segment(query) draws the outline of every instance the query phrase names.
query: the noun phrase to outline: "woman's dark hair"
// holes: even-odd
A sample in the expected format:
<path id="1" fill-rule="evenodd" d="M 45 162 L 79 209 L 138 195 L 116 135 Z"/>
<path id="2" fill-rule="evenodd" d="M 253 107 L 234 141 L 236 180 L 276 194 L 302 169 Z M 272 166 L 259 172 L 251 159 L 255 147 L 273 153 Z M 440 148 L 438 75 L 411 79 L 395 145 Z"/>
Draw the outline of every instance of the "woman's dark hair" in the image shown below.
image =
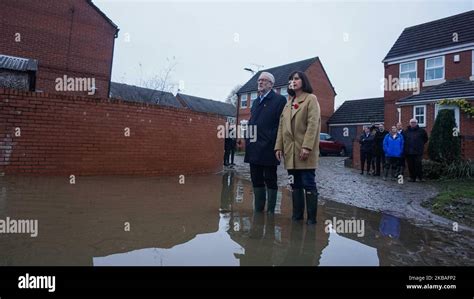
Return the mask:
<path id="1" fill-rule="evenodd" d="M 302 82 L 302 91 L 308 93 L 313 93 L 313 89 L 310 83 L 308 78 L 304 72 L 299 71 L 295 71 L 291 73 L 288 79 L 289 80 L 293 80 L 291 79 L 295 76 L 294 75 L 298 74 L 299 78 L 301 78 Z M 295 96 L 295 93 L 293 89 L 289 89 L 288 87 L 288 94 L 291 96 Z"/>

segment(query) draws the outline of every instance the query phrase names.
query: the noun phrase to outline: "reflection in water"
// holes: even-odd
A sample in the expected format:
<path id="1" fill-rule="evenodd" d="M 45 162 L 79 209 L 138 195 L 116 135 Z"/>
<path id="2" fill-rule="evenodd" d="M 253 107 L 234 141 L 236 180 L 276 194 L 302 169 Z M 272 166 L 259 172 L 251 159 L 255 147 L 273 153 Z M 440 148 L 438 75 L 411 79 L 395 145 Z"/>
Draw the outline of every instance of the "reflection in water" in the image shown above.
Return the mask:
<path id="1" fill-rule="evenodd" d="M 232 204 L 234 200 L 234 171 L 227 171 L 229 172 L 225 172 L 222 176 L 222 182 L 221 201 L 220 212 L 230 212 L 232 209 Z"/>
<path id="2" fill-rule="evenodd" d="M 239 266 L 239 262 L 234 255 L 244 253 L 244 249 L 237 243 L 233 241 L 227 233 L 229 226 L 229 216 L 222 213 L 219 222 L 219 230 L 214 233 L 200 234 L 191 240 L 183 244 L 180 244 L 168 249 L 162 248 L 151 248 L 135 250 L 127 253 L 115 254 L 104 257 L 93 257 L 93 266 Z"/>
<path id="3" fill-rule="evenodd" d="M 326 200 L 318 208 L 318 222 L 314 227 L 291 221 L 291 197 L 289 191 L 283 188 L 279 191 L 276 215 L 254 214 L 252 207 L 253 195 L 250 183 L 237 177 L 232 171 L 217 175 L 187 177 L 183 186 L 174 178 L 124 177 L 79 177 L 75 185 L 70 185 L 68 180 L 60 177 L 2 177 L 0 183 L 0 218 L 35 219 L 39 220 L 39 234 L 37 238 L 19 234 L 0 234 L 0 265 L 138 265 L 142 266 L 207 265 L 251 266 L 256 265 L 278 266 L 295 265 L 307 266 L 358 265 L 472 265 L 473 237 L 466 232 L 456 233 L 438 228 L 418 227 L 395 217 Z M 324 221 L 335 218 L 346 220 L 355 219 L 364 220 L 365 233 L 361 238 L 355 233 L 325 232 Z M 130 223 L 130 231 L 124 229 L 126 223 Z"/>
<path id="4" fill-rule="evenodd" d="M 385 214 L 383 212 L 379 230 L 380 230 L 383 236 L 389 236 L 387 237 L 398 239 L 400 236 L 400 219 L 394 216 Z"/>

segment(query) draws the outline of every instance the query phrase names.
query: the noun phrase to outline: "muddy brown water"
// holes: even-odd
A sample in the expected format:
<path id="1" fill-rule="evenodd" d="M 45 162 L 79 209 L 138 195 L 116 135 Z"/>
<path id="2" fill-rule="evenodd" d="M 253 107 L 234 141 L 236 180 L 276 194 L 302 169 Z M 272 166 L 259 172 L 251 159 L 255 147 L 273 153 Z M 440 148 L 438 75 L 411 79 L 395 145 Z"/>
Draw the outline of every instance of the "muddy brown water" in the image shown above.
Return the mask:
<path id="1" fill-rule="evenodd" d="M 185 182 L 181 185 L 178 177 L 159 178 L 126 176 L 77 177 L 75 184 L 70 184 L 68 177 L 30 177 L 10 176 L 0 177 L 0 219 L 38 219 L 38 237 L 32 237 L 28 234 L 0 233 L 0 266 L 45 265 L 114 266 L 292 266 L 355 266 L 474 265 L 472 235 L 468 232 L 456 232 L 434 226 L 418 226 L 398 217 L 327 200 L 320 200 L 318 208 L 318 225 L 311 226 L 291 221 L 291 192 L 284 188 L 279 189 L 276 215 L 255 214 L 252 209 L 253 201 L 252 189 L 249 181 L 237 177 L 233 171 L 221 174 L 185 177 Z M 364 220 L 364 233 L 328 229 L 326 220 Z"/>

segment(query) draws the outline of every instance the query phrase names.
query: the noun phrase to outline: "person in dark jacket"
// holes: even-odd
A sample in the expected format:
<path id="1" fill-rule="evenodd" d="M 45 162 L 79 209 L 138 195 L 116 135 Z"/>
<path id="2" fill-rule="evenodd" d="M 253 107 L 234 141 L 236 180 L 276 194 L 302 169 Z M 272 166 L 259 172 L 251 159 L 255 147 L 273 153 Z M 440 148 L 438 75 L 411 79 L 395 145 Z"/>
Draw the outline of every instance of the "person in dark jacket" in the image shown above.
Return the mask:
<path id="1" fill-rule="evenodd" d="M 275 82 L 274 76 L 267 72 L 262 72 L 258 79 L 258 96 L 255 100 L 251 108 L 251 117 L 247 126 L 254 126 L 257 132 L 255 141 L 246 137 L 246 149 L 244 161 L 250 164 L 250 171 L 254 194 L 254 209 L 258 212 L 263 212 L 267 200 L 267 213 L 274 213 L 276 202 L 278 185 L 277 184 L 277 167 L 279 163 L 275 156 L 274 151 L 279 126 L 280 116 L 287 101 L 285 97 L 275 93 L 272 88 Z"/>
<path id="2" fill-rule="evenodd" d="M 230 165 L 229 161 L 232 141 L 232 138 L 225 138 L 224 143 L 224 166 L 228 166 Z"/>
<path id="3" fill-rule="evenodd" d="M 391 169 L 391 175 L 394 179 L 396 172 L 398 175 L 400 164 L 399 160 L 403 153 L 404 149 L 404 140 L 402 135 L 397 132 L 397 126 L 392 126 L 390 134 L 386 134 L 383 143 L 383 150 L 385 154 L 386 158 L 384 177 L 383 179 L 386 180 L 388 175 L 389 170 Z"/>
<path id="4" fill-rule="evenodd" d="M 226 135 L 226 137 L 224 143 L 224 166 L 231 166 L 235 165 L 234 162 L 235 148 L 236 144 L 235 131 L 236 130 L 235 126 L 231 125 Z"/>
<path id="5" fill-rule="evenodd" d="M 405 132 L 405 155 L 408 166 L 410 178 L 409 182 L 415 182 L 417 178 L 421 181 L 423 181 L 422 164 L 422 158 L 424 150 L 424 146 L 428 140 L 428 136 L 425 130 L 419 127 L 417 120 L 414 118 L 410 120 L 410 125 Z"/>
<path id="6" fill-rule="evenodd" d="M 364 128 L 364 133 L 360 136 L 359 140 L 360 146 L 361 170 L 361 173 L 363 176 L 364 172 L 365 162 L 367 162 L 367 173 L 369 173 L 372 157 L 373 153 L 374 141 L 375 135 L 371 133 L 369 126 Z"/>
<path id="7" fill-rule="evenodd" d="M 381 166 L 382 164 L 382 168 L 385 164 L 385 157 L 383 145 L 385 136 L 389 133 L 386 131 L 383 124 L 379 124 L 374 139 L 374 149 L 375 171 L 375 176 L 380 176 L 381 172 Z"/>

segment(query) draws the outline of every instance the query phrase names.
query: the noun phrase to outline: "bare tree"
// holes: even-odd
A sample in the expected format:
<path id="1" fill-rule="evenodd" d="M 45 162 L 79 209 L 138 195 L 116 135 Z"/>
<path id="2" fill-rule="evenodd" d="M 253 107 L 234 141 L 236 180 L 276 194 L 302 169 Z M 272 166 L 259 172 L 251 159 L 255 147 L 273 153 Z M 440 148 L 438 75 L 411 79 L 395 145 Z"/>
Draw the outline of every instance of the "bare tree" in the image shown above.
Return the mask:
<path id="1" fill-rule="evenodd" d="M 173 81 L 171 75 L 175 68 L 177 64 L 174 55 L 172 59 L 166 58 L 167 64 L 163 70 L 161 70 L 159 74 L 156 74 L 150 78 L 144 80 L 143 77 L 142 65 L 143 64 L 139 63 L 140 71 L 140 76 L 139 85 L 145 88 L 152 90 L 152 92 L 146 95 L 143 95 L 147 98 L 145 100 L 158 104 L 162 101 L 163 97 L 166 93 L 171 93 L 177 89 L 177 83 Z"/>
<path id="2" fill-rule="evenodd" d="M 237 101 L 238 97 L 237 93 L 238 91 L 242 86 L 240 83 L 233 88 L 227 97 L 225 101 L 227 103 L 229 103 L 235 106 L 237 105 Z"/>

